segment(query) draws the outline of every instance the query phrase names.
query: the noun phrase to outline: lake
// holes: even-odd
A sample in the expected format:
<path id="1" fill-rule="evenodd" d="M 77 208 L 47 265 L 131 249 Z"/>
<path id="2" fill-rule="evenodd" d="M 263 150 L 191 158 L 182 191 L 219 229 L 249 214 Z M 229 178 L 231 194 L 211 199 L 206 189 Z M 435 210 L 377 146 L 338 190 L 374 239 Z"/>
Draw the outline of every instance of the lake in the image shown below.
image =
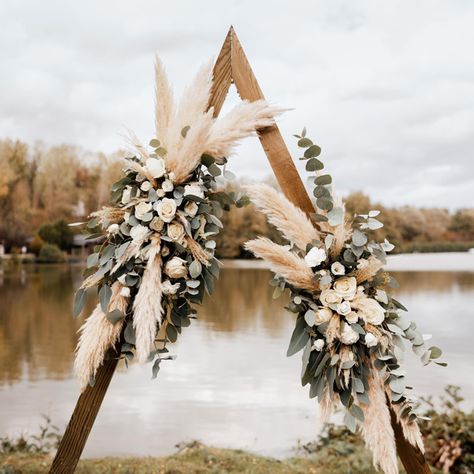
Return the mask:
<path id="1" fill-rule="evenodd" d="M 239 268 L 245 266 L 237 263 L 223 269 L 213 297 L 206 300 L 199 311 L 199 319 L 186 328 L 175 346 L 170 346 L 177 359 L 163 362 L 157 380 L 151 380 L 151 366 L 132 365 L 127 369 L 121 366 L 113 379 L 85 449 L 84 456 L 91 457 L 111 455 L 159 455 L 173 452 L 177 443 L 196 439 L 211 445 L 244 449 L 279 457 L 290 455 L 299 440 L 305 442 L 316 438 L 320 429 L 315 401 L 308 398 L 308 390 L 300 385 L 300 354 L 287 359 L 285 353 L 293 325 L 293 316 L 285 311 L 283 299 L 274 300 L 269 285 L 270 274 L 265 268 Z M 0 435 L 36 432 L 41 421 L 41 414 L 48 414 L 61 429 L 65 427 L 79 394 L 78 385 L 71 375 L 73 353 L 81 320 L 72 320 L 71 313 L 73 291 L 81 282 L 81 266 L 37 266 L 31 265 L 8 271 L 0 269 Z M 432 365 L 424 368 L 409 350 L 407 356 L 408 380 L 419 396 L 441 394 L 447 384 L 459 384 L 466 399 L 465 406 L 472 407 L 474 398 L 474 381 L 472 376 L 474 320 L 474 267 L 471 254 L 459 258 L 461 271 L 426 271 L 437 266 L 421 267 L 425 271 L 398 271 L 407 268 L 415 270 L 419 256 L 395 258 L 391 263 L 400 286 L 397 297 L 408 307 L 410 318 L 415 320 L 422 332 L 433 335 L 432 343 L 443 348 L 448 369 Z"/>

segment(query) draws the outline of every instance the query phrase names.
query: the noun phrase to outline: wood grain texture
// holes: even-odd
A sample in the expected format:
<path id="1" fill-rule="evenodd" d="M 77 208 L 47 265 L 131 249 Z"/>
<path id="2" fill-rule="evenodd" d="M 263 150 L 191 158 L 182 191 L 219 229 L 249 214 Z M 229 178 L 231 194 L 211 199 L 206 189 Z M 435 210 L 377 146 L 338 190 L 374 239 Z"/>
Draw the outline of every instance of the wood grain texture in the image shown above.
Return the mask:
<path id="1" fill-rule="evenodd" d="M 88 386 L 82 394 L 80 395 L 57 452 L 50 469 L 50 474 L 69 474 L 74 472 L 105 395 L 117 365 L 118 361 L 118 354 L 114 349 L 109 352 L 109 357 L 99 369 L 96 376 L 96 381 L 94 387 Z"/>
<path id="2" fill-rule="evenodd" d="M 273 171 L 284 194 L 290 201 L 299 207 L 308 215 L 315 212 L 314 208 L 308 195 L 290 154 L 277 125 L 276 125 L 258 131 L 259 138 Z M 253 101 L 265 98 L 252 70 L 242 47 L 234 30 L 231 27 L 232 39 L 231 57 L 232 63 L 232 76 L 238 92 L 241 98 L 249 101 Z"/>

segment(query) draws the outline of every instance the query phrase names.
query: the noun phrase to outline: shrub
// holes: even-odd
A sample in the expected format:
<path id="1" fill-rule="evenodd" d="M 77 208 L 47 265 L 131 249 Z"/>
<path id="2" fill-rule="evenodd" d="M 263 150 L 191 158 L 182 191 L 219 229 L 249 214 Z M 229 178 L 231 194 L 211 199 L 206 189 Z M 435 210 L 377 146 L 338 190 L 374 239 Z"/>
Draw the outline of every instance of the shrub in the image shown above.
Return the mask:
<path id="1" fill-rule="evenodd" d="M 45 243 L 41 248 L 38 257 L 38 261 L 42 263 L 60 263 L 65 261 L 66 259 L 64 254 L 57 245 Z"/>
<path id="2" fill-rule="evenodd" d="M 65 220 L 58 220 L 53 223 L 45 224 L 40 228 L 38 233 L 40 237 L 44 242 L 57 245 L 60 249 L 64 250 L 68 250 L 72 247 L 73 241 L 73 233 Z"/>

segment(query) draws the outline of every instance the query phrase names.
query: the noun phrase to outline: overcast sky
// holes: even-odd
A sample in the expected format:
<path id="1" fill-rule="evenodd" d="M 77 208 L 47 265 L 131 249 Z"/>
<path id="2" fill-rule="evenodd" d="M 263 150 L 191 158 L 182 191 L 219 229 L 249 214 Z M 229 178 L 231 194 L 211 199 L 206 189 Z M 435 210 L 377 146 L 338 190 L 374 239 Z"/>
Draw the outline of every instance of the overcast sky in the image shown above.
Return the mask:
<path id="1" fill-rule="evenodd" d="M 229 25 L 233 24 L 268 100 L 293 109 L 280 119 L 280 126 L 295 159 L 299 155 L 291 135 L 306 125 L 309 136 L 323 148 L 323 158 L 341 193 L 360 189 L 388 205 L 408 204 L 456 208 L 472 206 L 474 194 L 474 65 L 472 50 L 474 43 L 474 2 L 470 0 L 346 1 L 245 1 L 231 0 L 183 1 L 119 0 L 43 1 L 1 0 L 0 7 L 0 137 L 20 138 L 29 142 L 40 139 L 49 144 L 74 143 L 91 150 L 111 152 L 123 146 L 122 130 L 129 126 L 146 142 L 153 135 L 153 53 L 161 55 L 177 92 L 190 79 L 200 64 L 217 55 Z M 229 165 L 240 177 L 265 178 L 271 171 L 256 139 L 248 140 Z M 237 101 L 235 93 L 230 96 L 229 105 Z"/>

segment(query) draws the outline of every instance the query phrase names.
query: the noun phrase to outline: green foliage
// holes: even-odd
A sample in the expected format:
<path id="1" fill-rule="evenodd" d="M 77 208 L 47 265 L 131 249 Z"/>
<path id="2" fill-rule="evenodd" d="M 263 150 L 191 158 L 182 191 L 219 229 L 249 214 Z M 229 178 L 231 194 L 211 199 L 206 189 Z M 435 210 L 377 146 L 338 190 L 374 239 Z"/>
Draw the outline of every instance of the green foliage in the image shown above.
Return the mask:
<path id="1" fill-rule="evenodd" d="M 0 454 L 7 455 L 17 453 L 42 454 L 47 454 L 54 450 L 58 447 L 61 438 L 58 427 L 52 424 L 50 417 L 45 415 L 42 415 L 44 422 L 39 428 L 39 434 L 28 437 L 21 435 L 17 438 L 11 438 L 6 436 L 0 438 Z"/>
<path id="2" fill-rule="evenodd" d="M 40 228 L 38 233 L 42 240 L 47 243 L 57 245 L 60 249 L 64 250 L 68 250 L 72 247 L 73 241 L 73 233 L 67 222 L 62 219 L 51 223 L 45 224 Z"/>
<path id="3" fill-rule="evenodd" d="M 437 403 L 431 396 L 422 400 L 427 409 L 424 414 L 430 420 L 420 420 L 420 425 L 424 438 L 427 459 L 433 466 L 455 474 L 468 474 L 474 472 L 474 409 L 469 412 L 462 411 L 461 404 L 464 400 L 460 393 L 460 387 L 448 385 L 444 394 Z"/>
<path id="4" fill-rule="evenodd" d="M 42 246 L 38 257 L 38 261 L 42 263 L 63 263 L 66 259 L 64 254 L 57 245 L 47 243 Z"/>

